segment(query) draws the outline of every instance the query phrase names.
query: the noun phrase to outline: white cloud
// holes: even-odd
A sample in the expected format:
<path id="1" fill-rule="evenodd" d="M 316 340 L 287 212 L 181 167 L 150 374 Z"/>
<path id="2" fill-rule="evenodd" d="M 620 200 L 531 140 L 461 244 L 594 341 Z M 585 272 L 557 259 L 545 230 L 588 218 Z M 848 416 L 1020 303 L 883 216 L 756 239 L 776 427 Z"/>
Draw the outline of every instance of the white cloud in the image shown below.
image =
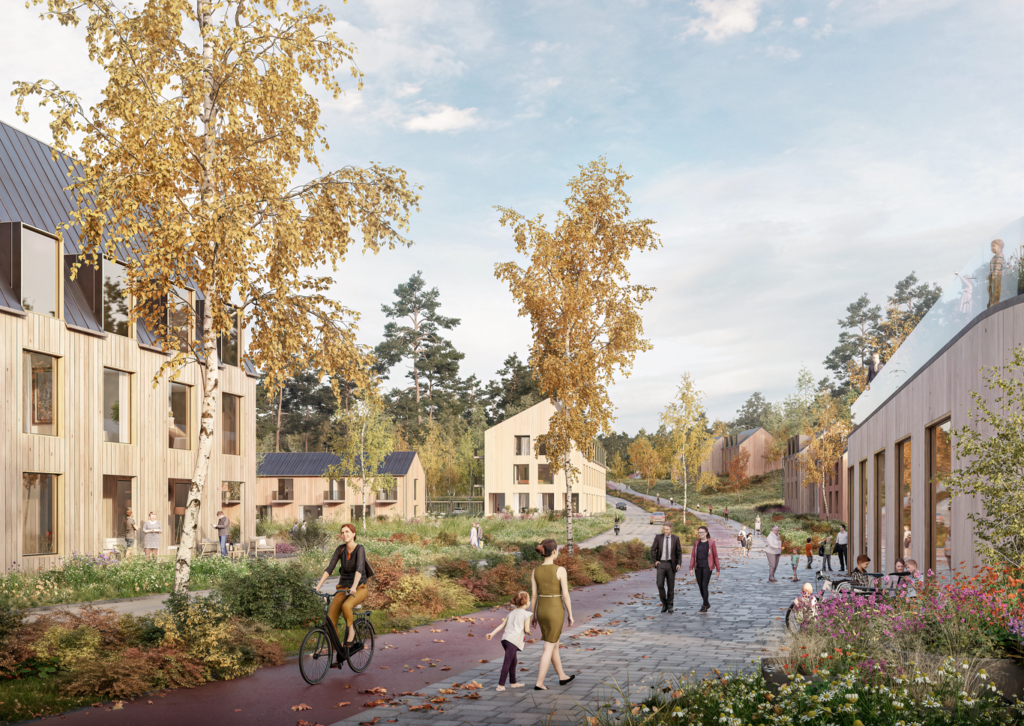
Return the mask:
<path id="1" fill-rule="evenodd" d="M 833 26 L 830 24 L 825 24 L 821 29 L 817 30 L 812 34 L 815 39 L 821 39 L 821 38 L 830 36 L 833 32 Z"/>
<path id="2" fill-rule="evenodd" d="M 692 3 L 698 8 L 702 15 L 689 21 L 683 33 L 684 37 L 692 35 L 703 35 L 707 40 L 718 41 L 737 34 L 753 32 L 756 28 L 763 0 L 696 0 Z"/>
<path id="3" fill-rule="evenodd" d="M 798 28 L 803 28 L 807 26 L 810 20 L 806 17 L 800 17 L 793 20 L 793 24 Z"/>
<path id="4" fill-rule="evenodd" d="M 459 109 L 448 105 L 438 105 L 426 113 L 409 119 L 403 124 L 404 128 L 410 131 L 425 131 L 432 132 L 459 131 L 479 125 L 480 121 L 476 116 L 476 108 Z"/>
<path id="5" fill-rule="evenodd" d="M 766 50 L 766 54 L 770 57 L 775 57 L 783 59 L 783 60 L 792 61 L 800 58 L 802 54 L 798 50 L 782 46 L 769 46 Z"/>
<path id="6" fill-rule="evenodd" d="M 401 98 L 418 94 L 422 90 L 421 87 L 410 83 L 403 83 L 395 92 L 395 97 Z"/>

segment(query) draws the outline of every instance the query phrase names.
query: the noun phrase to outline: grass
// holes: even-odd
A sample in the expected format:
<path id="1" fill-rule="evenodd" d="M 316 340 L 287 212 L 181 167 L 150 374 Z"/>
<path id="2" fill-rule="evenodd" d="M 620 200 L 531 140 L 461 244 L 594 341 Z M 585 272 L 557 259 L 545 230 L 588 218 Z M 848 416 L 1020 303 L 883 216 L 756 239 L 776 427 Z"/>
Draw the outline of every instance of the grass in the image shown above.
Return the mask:
<path id="1" fill-rule="evenodd" d="M 688 506 L 706 513 L 709 506 L 713 507 L 716 514 L 723 514 L 725 507 L 729 508 L 729 518 L 752 529 L 759 510 L 782 508 L 784 504 L 784 484 L 781 470 L 761 476 L 752 477 L 750 483 L 738 492 L 729 490 L 727 480 L 720 483 L 718 487 L 699 492 L 689 491 Z M 795 514 L 790 512 L 761 512 L 762 533 L 766 535 L 773 525 L 779 525 L 785 551 L 798 546 L 802 555 L 805 541 L 810 536 L 816 554 L 819 541 L 827 535 L 835 535 L 839 530 L 840 519 L 822 520 L 816 515 Z M 672 481 L 659 480 L 651 487 L 650 494 L 665 499 L 674 498 L 678 504 L 682 502 L 682 492 Z M 638 492 L 647 493 L 646 481 L 633 481 L 628 484 Z"/>
<path id="2" fill-rule="evenodd" d="M 57 679 L 26 678 L 0 681 L 0 724 L 15 723 L 48 716 L 89 705 L 97 699 L 91 698 L 68 697 L 61 692 L 60 684 Z"/>
<path id="3" fill-rule="evenodd" d="M 498 557 L 510 551 L 518 551 L 521 542 L 537 542 L 550 537 L 565 543 L 566 520 L 543 517 L 508 519 L 497 518 L 476 520 L 465 517 L 450 517 L 417 522 L 369 520 L 365 531 L 359 525 L 359 540 L 365 547 L 371 561 L 401 556 L 408 566 L 421 568 L 436 564 L 440 560 L 453 558 L 466 560 Z M 138 556 L 120 560 L 112 556 L 76 554 L 63 558 L 62 567 L 46 571 L 22 571 L 16 567 L 0 578 L 0 602 L 19 608 L 126 598 L 171 592 L 175 564 L 168 558 L 152 562 Z M 191 590 L 211 589 L 222 574 L 230 571 L 245 571 L 247 561 L 213 557 L 193 559 Z M 325 551 L 306 551 L 297 556 L 312 578 L 320 574 L 336 542 L 341 523 L 328 520 L 327 524 L 333 538 Z M 611 528 L 614 515 L 611 509 L 603 514 L 574 520 L 574 539 L 580 542 Z M 484 531 L 484 548 L 478 551 L 468 545 L 469 529 L 474 521 L 480 521 Z M 282 523 L 275 537 L 286 540 L 289 525 Z"/>

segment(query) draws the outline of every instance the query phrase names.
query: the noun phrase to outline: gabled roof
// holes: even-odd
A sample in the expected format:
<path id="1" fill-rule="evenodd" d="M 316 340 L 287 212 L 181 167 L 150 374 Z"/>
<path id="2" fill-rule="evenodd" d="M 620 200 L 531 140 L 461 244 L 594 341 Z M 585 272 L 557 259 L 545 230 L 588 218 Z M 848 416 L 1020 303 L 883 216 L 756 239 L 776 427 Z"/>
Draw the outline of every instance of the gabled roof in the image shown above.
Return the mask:
<path id="1" fill-rule="evenodd" d="M 260 477 L 321 477 L 326 469 L 339 464 L 340 460 L 338 456 L 329 452 L 279 452 L 265 454 L 256 474 Z M 407 451 L 396 451 L 388 455 L 378 470 L 377 475 L 389 474 L 397 477 L 407 475 L 417 452 Z"/>
<path id="2" fill-rule="evenodd" d="M 738 436 L 738 443 L 741 443 L 763 427 L 755 427 L 741 432 Z"/>

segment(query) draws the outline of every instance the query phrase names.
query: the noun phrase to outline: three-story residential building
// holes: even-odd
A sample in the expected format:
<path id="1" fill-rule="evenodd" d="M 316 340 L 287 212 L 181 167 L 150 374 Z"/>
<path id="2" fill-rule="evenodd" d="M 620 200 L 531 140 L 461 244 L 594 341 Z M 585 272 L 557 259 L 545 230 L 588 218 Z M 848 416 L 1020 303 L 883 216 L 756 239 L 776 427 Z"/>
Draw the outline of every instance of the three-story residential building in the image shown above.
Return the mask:
<path id="1" fill-rule="evenodd" d="M 547 434 L 550 418 L 556 409 L 549 398 L 485 431 L 485 459 L 484 514 L 500 513 L 509 508 L 518 515 L 535 509 L 540 512 L 567 509 L 565 473 L 553 474 L 542 446 L 538 455 L 533 448 L 538 437 Z M 606 470 L 604 449 L 596 441 L 592 460 L 574 449 L 570 461 L 579 472 L 578 479 L 573 486 L 572 503 L 574 513 L 591 514 L 604 512 L 606 507 Z"/>
<path id="2" fill-rule="evenodd" d="M 156 374 L 168 357 L 143 324 L 129 325 L 130 300 L 124 292 L 124 265 L 139 263 L 125 250 L 117 260 L 102 259 L 98 268 L 83 264 L 72 280 L 72 267 L 79 258 L 77 228 L 64 230 L 62 242 L 53 234 L 74 210 L 74 197 L 64 189 L 71 160 L 54 154 L 50 147 L 0 121 L 0 396 L 5 414 L 0 420 L 0 501 L 4 524 L 0 547 L 2 567 L 48 568 L 70 553 L 100 553 L 123 541 L 126 510 L 130 508 L 139 527 L 151 511 L 162 525 L 160 554 L 167 554 L 178 543 L 197 452 L 202 366 L 190 362 L 174 382 Z M 237 328 L 220 339 L 221 368 L 216 434 L 198 532 L 199 540 L 216 537 L 213 525 L 218 508 L 242 528 L 243 536 L 254 534 L 254 508 L 244 506 L 256 479 L 255 427 L 257 374 L 243 357 L 243 331 Z M 179 336 L 196 335 L 176 320 L 168 318 Z M 181 291 L 198 307 L 203 303 L 197 291 Z"/>

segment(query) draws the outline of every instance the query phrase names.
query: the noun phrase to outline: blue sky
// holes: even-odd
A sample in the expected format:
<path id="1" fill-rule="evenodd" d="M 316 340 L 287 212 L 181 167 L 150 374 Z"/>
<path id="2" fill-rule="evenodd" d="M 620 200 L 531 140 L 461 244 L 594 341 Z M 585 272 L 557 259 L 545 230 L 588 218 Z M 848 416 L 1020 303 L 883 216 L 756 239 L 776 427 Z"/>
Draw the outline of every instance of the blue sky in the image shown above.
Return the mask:
<path id="1" fill-rule="evenodd" d="M 790 392 L 802 364 L 820 377 L 846 305 L 865 291 L 879 302 L 910 271 L 945 286 L 977 245 L 1024 211 L 1024 11 L 1018 0 L 772 0 L 473 2 L 466 0 L 352 0 L 347 6 L 334 1 L 340 35 L 356 44 L 366 87 L 324 104 L 332 167 L 376 161 L 403 167 L 426 188 L 412 231 L 414 248 L 346 261 L 337 278 L 335 295 L 363 314 L 362 338 L 374 345 L 384 328 L 380 305 L 417 269 L 440 291 L 445 313 L 463 318 L 452 339 L 466 353 L 463 369 L 487 381 L 509 353 L 528 351 L 530 329 L 493 273 L 493 263 L 514 258 L 510 236 L 497 225 L 496 203 L 552 217 L 577 166 L 601 155 L 630 172 L 634 213 L 655 219 L 665 247 L 633 262 L 634 280 L 659 288 L 644 318 L 654 349 L 638 358 L 633 375 L 613 387 L 620 429 L 652 428 L 684 370 L 706 391 L 711 416 L 728 418 L 754 389 L 774 400 Z M 73 32 L 38 22 L 33 12 L 11 2 L 3 13 L 13 41 L 0 49 L 1 80 L 51 78 L 89 95 L 100 86 Z M 27 130 L 48 140 L 44 114 L 36 112 Z M 14 123 L 13 101 L 0 97 L 0 117 Z"/>

